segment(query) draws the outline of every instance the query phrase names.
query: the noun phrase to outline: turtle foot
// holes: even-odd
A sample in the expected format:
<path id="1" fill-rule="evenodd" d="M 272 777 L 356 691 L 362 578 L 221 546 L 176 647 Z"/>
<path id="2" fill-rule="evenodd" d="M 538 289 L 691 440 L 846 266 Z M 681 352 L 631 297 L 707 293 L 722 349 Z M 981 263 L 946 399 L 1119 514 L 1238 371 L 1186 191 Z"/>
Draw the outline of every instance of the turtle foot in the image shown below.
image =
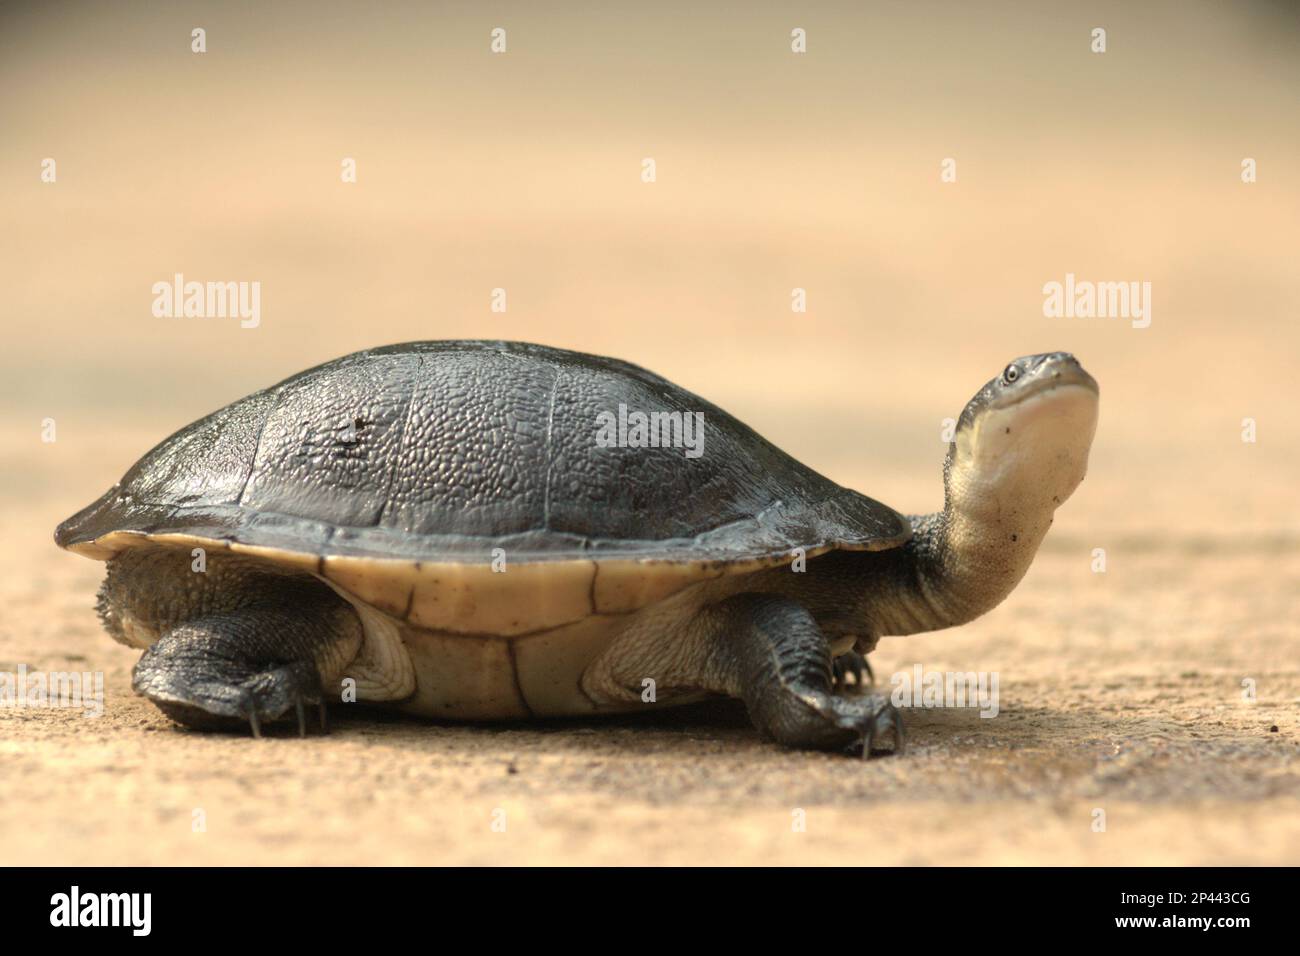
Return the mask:
<path id="1" fill-rule="evenodd" d="M 253 738 L 262 738 L 262 724 L 276 721 L 293 709 L 299 737 L 308 737 L 307 704 L 319 704 L 321 733 L 328 733 L 328 719 L 326 705 L 315 673 L 303 673 L 304 668 L 289 666 L 258 674 L 240 686 L 238 709 L 250 728 Z"/>
<path id="2" fill-rule="evenodd" d="M 834 683 L 842 691 L 852 690 L 858 692 L 875 683 L 874 673 L 866 656 L 853 649 L 834 658 L 832 665 Z M 850 676 L 854 679 L 851 683 L 845 679 Z"/>
<path id="3" fill-rule="evenodd" d="M 861 754 L 863 759 L 879 756 L 904 754 L 905 738 L 901 714 L 886 695 L 859 692 L 851 695 L 814 695 L 805 699 L 824 720 L 837 730 L 851 732 L 854 738 L 844 747 L 847 751 Z M 892 746 L 881 746 L 887 742 Z"/>
<path id="4" fill-rule="evenodd" d="M 716 688 L 743 698 L 755 727 L 786 746 L 834 751 L 859 750 L 864 757 L 904 751 L 901 715 L 887 696 L 869 689 L 863 676 L 871 673 L 861 652 L 856 649 L 833 659 L 830 646 L 811 613 L 796 601 L 767 595 L 740 594 L 715 605 L 707 621 L 715 629 L 718 671 L 732 676 Z"/>
<path id="5" fill-rule="evenodd" d="M 325 703 L 318 673 L 310 661 L 296 661 L 278 665 L 248 662 L 226 654 L 213 653 L 212 646 L 188 636 L 166 636 L 147 649 L 133 671 L 133 690 L 151 700 L 164 714 L 181 725 L 201 729 L 249 729 L 255 739 L 263 736 L 264 729 L 292 713 L 300 737 L 308 736 L 307 704 L 319 705 L 322 730 L 327 731 Z"/>

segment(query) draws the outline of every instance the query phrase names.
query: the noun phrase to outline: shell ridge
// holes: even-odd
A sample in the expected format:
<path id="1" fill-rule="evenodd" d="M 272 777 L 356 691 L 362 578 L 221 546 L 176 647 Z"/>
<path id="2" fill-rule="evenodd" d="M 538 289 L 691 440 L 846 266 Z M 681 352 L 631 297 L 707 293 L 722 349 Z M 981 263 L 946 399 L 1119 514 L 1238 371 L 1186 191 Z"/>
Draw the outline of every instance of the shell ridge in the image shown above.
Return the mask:
<path id="1" fill-rule="evenodd" d="M 408 432 L 410 422 L 415 413 L 415 398 L 419 390 L 420 376 L 424 366 L 424 355 L 415 352 L 416 363 L 410 381 L 411 386 L 404 415 L 389 469 L 381 508 L 372 527 L 384 527 L 384 520 L 392 504 L 392 491 L 397 479 L 397 470 L 401 460 L 401 455 Z"/>
<path id="2" fill-rule="evenodd" d="M 551 486 L 554 461 L 553 456 L 553 433 L 556 402 L 563 370 L 552 362 L 551 364 L 554 374 L 551 391 L 548 402 L 548 408 L 545 441 L 546 467 L 543 495 L 543 519 L 542 530 L 551 531 L 550 520 Z"/>
<path id="3" fill-rule="evenodd" d="M 269 402 L 259 425 L 251 456 L 241 489 L 235 500 L 236 506 L 242 506 L 248 487 L 252 480 L 253 474 L 258 462 L 264 433 L 273 413 L 279 406 L 282 396 L 282 382 L 266 390 L 275 396 L 275 401 Z"/>

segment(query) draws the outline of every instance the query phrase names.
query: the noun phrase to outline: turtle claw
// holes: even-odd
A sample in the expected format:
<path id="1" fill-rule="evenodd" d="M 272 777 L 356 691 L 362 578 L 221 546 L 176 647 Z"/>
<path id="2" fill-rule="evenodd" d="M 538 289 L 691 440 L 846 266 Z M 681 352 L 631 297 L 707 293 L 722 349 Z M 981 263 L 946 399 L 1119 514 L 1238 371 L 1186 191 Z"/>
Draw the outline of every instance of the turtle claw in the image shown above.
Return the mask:
<path id="1" fill-rule="evenodd" d="M 238 712 L 248 720 L 251 732 L 251 736 L 255 739 L 263 739 L 262 725 L 256 700 L 252 690 L 242 687 L 238 697 Z"/>
<path id="2" fill-rule="evenodd" d="M 842 690 L 847 690 L 851 687 L 853 693 L 860 693 L 875 683 L 874 673 L 867 658 L 855 650 L 850 650 L 832 660 L 832 668 L 835 685 Z M 846 679 L 849 675 L 853 675 L 853 681 L 850 685 Z"/>
<path id="3" fill-rule="evenodd" d="M 250 675 L 239 689 L 237 709 L 240 716 L 247 720 L 255 739 L 263 739 L 265 723 L 279 720 L 292 710 L 295 717 L 299 738 L 307 738 L 306 703 L 323 700 L 314 671 L 291 665 Z"/>
<path id="4" fill-rule="evenodd" d="M 862 703 L 866 705 L 857 722 L 858 739 L 850 744 L 850 749 L 861 748 L 861 758 L 865 760 L 875 757 L 904 754 L 905 740 L 901 716 L 897 709 L 889 699 L 877 694 L 846 698 L 853 703 Z M 884 744 L 887 735 L 892 738 L 892 747 L 877 746 L 878 742 Z"/>
<path id="5" fill-rule="evenodd" d="M 816 736 L 826 741 L 826 749 L 842 748 L 845 752 L 859 753 L 863 759 L 904 752 L 904 740 L 901 715 L 888 696 L 873 692 L 858 693 L 814 694 L 803 698 L 821 718 Z M 885 743 L 887 737 L 892 737 L 892 748 L 876 745 Z"/>
<path id="6" fill-rule="evenodd" d="M 862 742 L 862 756 L 865 760 L 872 756 L 901 755 L 906 751 L 905 735 L 901 719 L 897 711 L 893 709 L 891 704 L 891 713 L 882 713 L 886 720 L 880 721 L 873 715 L 869 728 Z M 878 733 L 882 722 L 887 724 L 887 729 L 892 732 L 892 748 L 878 748 L 873 746 L 880 735 Z"/>

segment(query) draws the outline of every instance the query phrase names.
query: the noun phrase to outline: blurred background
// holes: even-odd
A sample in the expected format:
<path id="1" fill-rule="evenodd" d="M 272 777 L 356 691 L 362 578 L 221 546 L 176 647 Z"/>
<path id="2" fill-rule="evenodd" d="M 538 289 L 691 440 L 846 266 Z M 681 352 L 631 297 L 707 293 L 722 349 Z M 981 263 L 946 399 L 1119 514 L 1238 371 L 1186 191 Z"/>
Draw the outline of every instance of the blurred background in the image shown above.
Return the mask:
<path id="1" fill-rule="evenodd" d="M 619 356 L 642 364 L 720 404 L 817 469 L 904 510 L 933 510 L 940 501 L 941 424 L 1014 355 L 1071 349 L 1102 383 L 1102 418 L 1089 481 L 1057 521 L 1059 538 L 1295 532 L 1300 278 L 1300 7 L 1287 3 L 952 3 L 558 4 L 177 3 L 132 5 L 6 3 L 1 14 L 0 302 L 4 323 L 4 511 L 52 497 L 47 526 L 101 492 L 149 445 L 200 415 L 301 369 L 355 349 L 409 339 L 515 338 Z M 188 280 L 261 282 L 261 325 L 246 330 L 230 319 L 154 318 L 152 285 L 178 273 Z M 1150 281 L 1153 323 L 1143 330 L 1122 319 L 1044 318 L 1042 287 L 1069 274 L 1093 281 Z M 490 53 L 492 28 L 506 29 L 507 53 Z M 1257 420 L 1257 443 L 1241 442 L 1242 418 Z M 807 313 L 791 312 L 792 288 L 806 289 Z M 1256 159 L 1258 182 L 1241 182 L 1242 159 Z M 58 442 L 40 442 L 44 418 L 56 419 Z M 491 312 L 492 289 L 507 290 L 507 312 Z M 791 52 L 792 29 L 806 30 L 807 53 Z M 343 158 L 356 159 L 356 184 L 341 181 Z M 1093 28 L 1106 29 L 1106 53 L 1091 52 Z M 191 52 L 193 28 L 205 29 L 207 53 Z M 56 160 L 57 182 L 42 182 L 43 159 Z M 655 159 L 657 182 L 641 181 L 645 157 Z M 940 181 L 944 159 L 955 159 L 956 182 Z"/>

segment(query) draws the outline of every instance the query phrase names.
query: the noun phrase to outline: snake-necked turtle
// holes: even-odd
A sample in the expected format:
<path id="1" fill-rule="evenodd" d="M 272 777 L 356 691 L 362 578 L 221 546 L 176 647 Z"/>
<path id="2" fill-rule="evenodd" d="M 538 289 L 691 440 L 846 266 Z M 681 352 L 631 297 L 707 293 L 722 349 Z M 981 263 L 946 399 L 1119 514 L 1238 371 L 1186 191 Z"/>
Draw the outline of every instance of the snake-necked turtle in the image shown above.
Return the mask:
<path id="1" fill-rule="evenodd" d="M 348 697 L 439 718 L 514 718 L 623 711 L 723 694 L 743 699 L 757 728 L 788 746 L 835 749 L 902 741 L 900 718 L 887 697 L 862 687 L 860 667 L 879 637 L 939 629 L 968 621 L 998 605 L 1024 574 L 1058 507 L 1082 480 L 1097 418 L 1098 386 L 1071 355 L 1057 352 L 1016 359 L 965 406 L 946 457 L 944 511 L 910 519 L 805 467 L 723 410 L 641 368 L 622 361 L 523 343 L 443 340 L 390 346 L 346 355 L 235 402 L 175 433 L 143 457 L 106 495 L 57 527 L 58 545 L 109 563 L 97 608 L 110 635 L 143 651 L 132 685 L 179 723 L 200 727 L 240 720 L 258 727 L 294 711 L 304 731 L 304 704 Z"/>

